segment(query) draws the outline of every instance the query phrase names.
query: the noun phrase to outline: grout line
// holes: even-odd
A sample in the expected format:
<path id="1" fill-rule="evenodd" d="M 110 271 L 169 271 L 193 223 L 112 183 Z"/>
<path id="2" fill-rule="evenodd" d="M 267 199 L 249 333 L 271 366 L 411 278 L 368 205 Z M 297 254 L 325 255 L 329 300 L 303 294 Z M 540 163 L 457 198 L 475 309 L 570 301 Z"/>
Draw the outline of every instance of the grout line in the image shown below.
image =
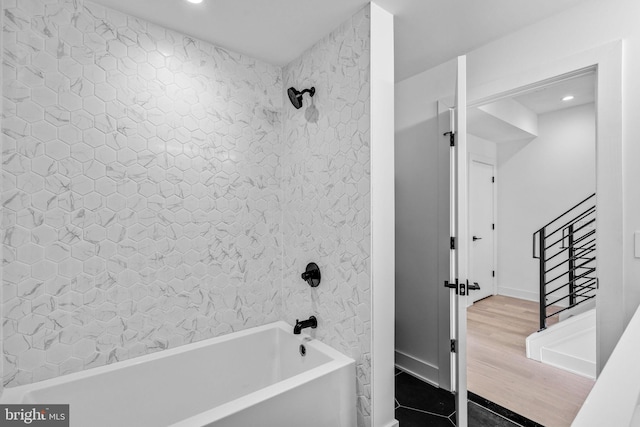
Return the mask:
<path id="1" fill-rule="evenodd" d="M 439 417 L 449 419 L 449 416 L 439 414 L 415 408 L 409 407 L 403 405 L 399 405 L 399 407 L 406 409 L 412 410 L 414 411 Z"/>

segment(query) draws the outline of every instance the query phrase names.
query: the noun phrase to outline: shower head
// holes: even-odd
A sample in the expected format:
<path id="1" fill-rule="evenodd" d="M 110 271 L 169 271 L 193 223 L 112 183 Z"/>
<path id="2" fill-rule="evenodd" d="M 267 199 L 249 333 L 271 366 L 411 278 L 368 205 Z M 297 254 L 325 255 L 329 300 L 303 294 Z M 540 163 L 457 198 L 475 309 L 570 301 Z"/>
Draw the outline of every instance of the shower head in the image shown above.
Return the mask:
<path id="1" fill-rule="evenodd" d="M 290 100 L 293 105 L 296 109 L 300 109 L 302 106 L 303 97 L 304 93 L 309 93 L 312 98 L 315 94 L 315 90 L 314 86 L 309 89 L 305 89 L 301 92 L 297 90 L 293 87 L 290 87 L 287 92 Z"/>

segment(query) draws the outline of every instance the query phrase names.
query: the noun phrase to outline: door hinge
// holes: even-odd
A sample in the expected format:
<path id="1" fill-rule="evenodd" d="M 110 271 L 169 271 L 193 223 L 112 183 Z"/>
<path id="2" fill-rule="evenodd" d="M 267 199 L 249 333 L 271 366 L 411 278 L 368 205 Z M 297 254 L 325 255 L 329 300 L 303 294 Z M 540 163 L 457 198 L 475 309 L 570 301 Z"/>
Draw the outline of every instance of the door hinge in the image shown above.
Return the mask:
<path id="1" fill-rule="evenodd" d="M 448 131 L 450 132 L 446 132 L 442 135 L 446 136 L 449 135 L 449 141 L 450 147 L 454 147 L 455 145 L 455 133 L 452 131 Z"/>
<path id="2" fill-rule="evenodd" d="M 492 181 L 490 182 L 495 183 L 495 178 L 496 177 L 492 176 Z"/>
<path id="3" fill-rule="evenodd" d="M 455 242 L 455 237 L 450 237 L 450 248 L 451 250 L 455 250 L 456 249 Z"/>
<path id="4" fill-rule="evenodd" d="M 450 352 L 452 353 L 456 353 L 457 351 L 457 343 L 455 339 L 451 339 L 450 342 Z"/>
<path id="5" fill-rule="evenodd" d="M 495 277 L 495 270 L 492 270 L 492 277 Z"/>
<path id="6" fill-rule="evenodd" d="M 495 230 L 495 223 L 492 223 L 492 230 Z"/>

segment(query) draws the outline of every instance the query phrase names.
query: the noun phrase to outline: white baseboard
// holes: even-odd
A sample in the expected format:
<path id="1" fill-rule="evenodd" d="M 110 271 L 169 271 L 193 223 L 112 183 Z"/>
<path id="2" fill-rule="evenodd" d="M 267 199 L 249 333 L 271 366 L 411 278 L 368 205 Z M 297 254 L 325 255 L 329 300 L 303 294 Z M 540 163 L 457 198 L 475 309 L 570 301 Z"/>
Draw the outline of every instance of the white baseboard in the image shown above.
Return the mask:
<path id="1" fill-rule="evenodd" d="M 439 379 L 439 368 L 425 361 L 397 350 L 395 350 L 395 365 L 400 369 L 437 387 L 439 386 L 438 377 Z"/>
<path id="2" fill-rule="evenodd" d="M 525 290 L 499 286 L 498 289 L 498 294 L 501 295 L 521 299 L 538 302 L 539 300 L 539 296 L 538 292 L 525 291 Z"/>

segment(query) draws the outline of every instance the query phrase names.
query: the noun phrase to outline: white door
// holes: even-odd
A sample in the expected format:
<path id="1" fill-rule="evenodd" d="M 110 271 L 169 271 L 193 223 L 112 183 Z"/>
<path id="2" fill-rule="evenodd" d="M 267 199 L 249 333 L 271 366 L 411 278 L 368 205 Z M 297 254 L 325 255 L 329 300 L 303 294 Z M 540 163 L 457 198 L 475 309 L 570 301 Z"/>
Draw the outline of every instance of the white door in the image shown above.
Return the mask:
<path id="1" fill-rule="evenodd" d="M 457 64 L 455 95 L 450 111 L 451 115 L 449 138 L 454 140 L 450 147 L 450 208 L 449 219 L 451 240 L 450 261 L 450 277 L 447 285 L 450 289 L 450 319 L 452 344 L 451 349 L 451 378 L 452 390 L 456 395 L 457 427 L 468 427 L 467 368 L 467 347 L 466 343 L 467 325 L 466 311 L 467 307 L 467 295 L 469 291 L 468 270 L 468 178 L 466 128 L 466 56 L 461 56 L 456 59 Z"/>
<path id="2" fill-rule="evenodd" d="M 451 390 L 455 395 L 458 427 L 468 427 L 467 358 L 466 336 L 467 332 L 467 296 L 469 292 L 468 255 L 469 246 L 468 221 L 468 176 L 466 126 L 466 56 L 461 56 L 449 63 L 456 78 L 455 89 L 455 96 L 438 101 L 439 128 L 445 137 L 442 142 L 442 161 L 448 157 L 449 163 L 448 168 L 443 166 L 445 189 L 439 202 L 441 209 L 439 216 L 444 221 L 442 226 L 446 231 L 446 242 L 443 238 L 439 244 L 445 244 L 444 251 L 450 253 L 441 257 L 445 261 L 442 268 L 444 284 L 448 291 L 449 334 L 442 334 L 451 341 L 449 357 Z"/>
<path id="3" fill-rule="evenodd" d="M 494 294 L 494 277 L 495 273 L 494 256 L 494 237 L 495 233 L 494 226 L 494 165 L 477 159 L 471 159 L 469 170 L 469 230 L 470 248 L 469 255 L 470 259 L 469 272 L 469 279 L 481 288 L 469 294 L 471 304 Z"/>

